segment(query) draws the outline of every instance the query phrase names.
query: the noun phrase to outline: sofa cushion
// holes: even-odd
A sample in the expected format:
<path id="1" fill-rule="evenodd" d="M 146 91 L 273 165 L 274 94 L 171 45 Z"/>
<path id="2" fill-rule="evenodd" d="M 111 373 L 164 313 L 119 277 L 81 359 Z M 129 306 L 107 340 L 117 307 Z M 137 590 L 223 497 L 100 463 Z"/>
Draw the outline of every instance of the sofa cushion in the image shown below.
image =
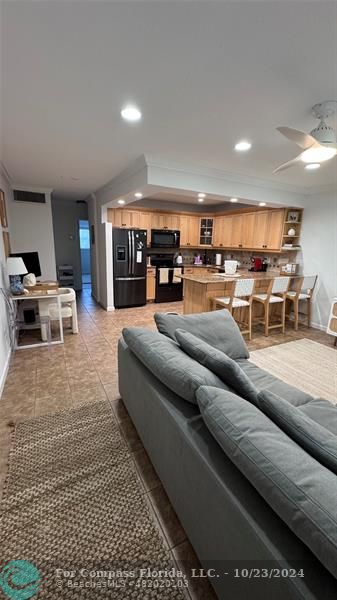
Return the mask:
<path id="1" fill-rule="evenodd" d="M 186 354 L 175 342 L 156 332 L 147 329 L 137 328 L 125 328 L 122 333 L 123 337 L 129 348 L 142 363 L 146 366 L 148 370 L 170 389 L 183 399 L 197 405 L 195 397 L 195 391 L 202 385 L 209 385 L 226 389 L 226 385 L 213 373 L 206 368 L 200 365 Z"/>
<path id="2" fill-rule="evenodd" d="M 258 390 L 251 382 L 244 372 L 235 361 L 223 352 L 214 347 L 192 334 L 178 328 L 175 332 L 175 336 L 179 344 L 187 354 L 213 372 L 226 384 L 239 395 L 252 402 L 257 404 Z"/>
<path id="3" fill-rule="evenodd" d="M 323 466 L 290 438 L 274 423 L 255 406 L 230 392 L 213 388 L 201 387 L 196 394 L 201 412 L 207 426 L 226 454 L 247 478 L 272 508 L 289 527 L 311 550 L 332 574 L 337 577 L 337 476 Z"/>
<path id="4" fill-rule="evenodd" d="M 295 406 L 302 406 L 313 400 L 313 397 L 307 393 L 300 390 L 285 382 L 257 366 L 249 360 L 239 360 L 238 363 L 241 368 L 249 378 L 259 391 L 268 389 L 270 391 L 283 398 Z"/>
<path id="5" fill-rule="evenodd" d="M 337 436 L 326 429 L 304 414 L 299 408 L 292 405 L 290 403 L 269 391 L 263 391 L 258 394 L 258 407 L 284 431 L 310 454 L 329 469 L 337 474 Z"/>
<path id="6" fill-rule="evenodd" d="M 319 424 L 337 436 L 337 405 L 332 404 L 331 402 L 325 399 L 319 398 L 313 398 L 313 399 L 299 407 L 302 413 L 306 415 Z"/>
<path id="7" fill-rule="evenodd" d="M 222 351 L 235 360 L 241 358 L 249 358 L 249 352 L 238 326 L 227 309 L 222 310 L 188 315 L 179 315 L 167 313 L 155 313 L 154 318 L 159 331 L 170 338 L 175 340 L 175 332 L 178 328 L 189 332 L 218 349 Z"/>

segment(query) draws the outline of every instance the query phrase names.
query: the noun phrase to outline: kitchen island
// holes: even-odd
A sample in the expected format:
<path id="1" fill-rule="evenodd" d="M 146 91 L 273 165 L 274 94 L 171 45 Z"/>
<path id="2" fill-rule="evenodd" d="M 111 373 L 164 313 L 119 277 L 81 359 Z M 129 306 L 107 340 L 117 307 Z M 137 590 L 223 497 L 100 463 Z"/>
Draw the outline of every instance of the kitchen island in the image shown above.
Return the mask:
<path id="1" fill-rule="evenodd" d="M 270 280 L 281 275 L 278 270 L 270 270 L 267 272 L 251 272 L 247 270 L 238 271 L 240 276 L 233 277 L 225 275 L 215 274 L 205 274 L 203 273 L 190 275 L 186 274 L 180 275 L 184 282 L 184 289 L 183 310 L 184 314 L 188 314 L 211 311 L 211 298 L 218 297 L 229 296 L 233 287 L 238 279 L 255 279 L 255 293 L 262 293 L 267 291 Z M 255 308 L 260 311 L 262 307 L 258 306 Z M 296 275 L 291 277 L 296 280 Z"/>

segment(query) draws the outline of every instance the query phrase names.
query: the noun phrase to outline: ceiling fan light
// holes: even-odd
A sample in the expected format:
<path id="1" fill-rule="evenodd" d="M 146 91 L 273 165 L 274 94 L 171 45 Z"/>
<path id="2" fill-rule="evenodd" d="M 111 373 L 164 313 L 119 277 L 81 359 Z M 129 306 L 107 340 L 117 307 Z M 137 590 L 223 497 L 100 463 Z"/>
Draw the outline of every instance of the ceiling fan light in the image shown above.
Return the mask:
<path id="1" fill-rule="evenodd" d="M 320 147 L 309 148 L 303 152 L 300 158 L 302 162 L 307 163 L 320 163 L 329 160 L 335 156 L 337 152 L 335 148 L 319 146 Z"/>
<path id="2" fill-rule="evenodd" d="M 320 163 L 307 163 L 304 168 L 307 170 L 316 170 L 320 168 Z"/>

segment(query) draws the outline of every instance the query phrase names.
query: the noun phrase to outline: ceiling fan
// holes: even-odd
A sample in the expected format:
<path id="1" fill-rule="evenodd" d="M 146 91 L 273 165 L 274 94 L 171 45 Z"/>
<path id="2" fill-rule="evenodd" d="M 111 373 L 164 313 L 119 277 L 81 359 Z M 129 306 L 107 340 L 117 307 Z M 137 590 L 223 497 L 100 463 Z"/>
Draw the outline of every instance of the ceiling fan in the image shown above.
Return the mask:
<path id="1" fill-rule="evenodd" d="M 304 163 L 307 165 L 318 165 L 322 162 L 329 160 L 337 155 L 337 141 L 336 134 L 333 128 L 325 123 L 325 119 L 334 114 L 337 101 L 326 101 L 313 106 L 312 111 L 314 115 L 320 122 L 309 134 L 289 127 L 277 127 L 277 130 L 288 139 L 297 144 L 303 150 L 299 155 L 276 168 L 272 173 L 277 173 L 282 171 L 299 163 Z"/>

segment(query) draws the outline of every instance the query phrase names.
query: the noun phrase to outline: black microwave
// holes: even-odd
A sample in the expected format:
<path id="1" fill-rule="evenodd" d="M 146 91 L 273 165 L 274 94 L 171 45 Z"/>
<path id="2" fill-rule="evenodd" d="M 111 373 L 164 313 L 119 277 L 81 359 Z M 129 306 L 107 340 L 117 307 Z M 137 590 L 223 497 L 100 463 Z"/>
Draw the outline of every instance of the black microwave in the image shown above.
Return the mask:
<path id="1" fill-rule="evenodd" d="M 180 231 L 176 230 L 171 230 L 163 229 L 159 230 L 155 229 L 151 229 L 151 248 L 180 248 Z"/>

